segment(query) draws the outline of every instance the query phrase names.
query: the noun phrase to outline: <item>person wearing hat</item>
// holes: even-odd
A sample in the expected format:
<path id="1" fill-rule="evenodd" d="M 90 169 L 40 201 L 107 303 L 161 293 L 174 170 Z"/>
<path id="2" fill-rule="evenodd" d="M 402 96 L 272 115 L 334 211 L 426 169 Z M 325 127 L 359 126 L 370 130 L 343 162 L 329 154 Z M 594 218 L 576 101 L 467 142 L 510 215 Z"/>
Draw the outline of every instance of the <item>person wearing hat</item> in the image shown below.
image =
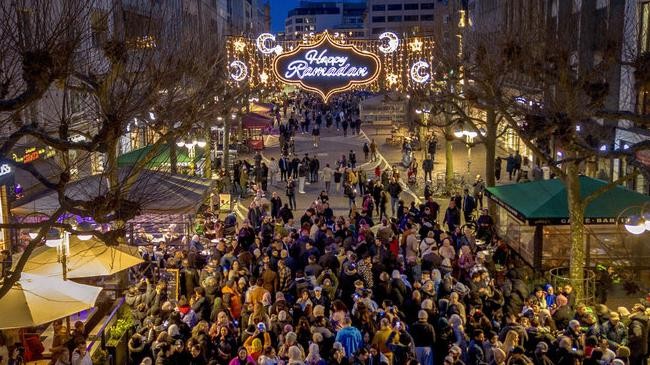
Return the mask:
<path id="1" fill-rule="evenodd" d="M 648 357 L 648 341 L 650 320 L 645 313 L 646 308 L 641 304 L 638 303 L 633 306 L 631 315 L 629 316 L 630 322 L 628 326 L 628 342 L 632 354 L 629 362 L 633 365 L 642 364 L 644 359 Z"/>
<path id="2" fill-rule="evenodd" d="M 436 341 L 435 331 L 433 326 L 428 323 L 429 316 L 426 310 L 418 310 L 418 320 L 410 326 L 409 331 L 414 340 L 415 351 L 416 353 L 416 358 L 421 365 L 433 365 L 433 359 L 434 359 L 432 346 Z"/>
<path id="3" fill-rule="evenodd" d="M 620 321 L 620 315 L 616 312 L 611 312 L 608 319 L 602 326 L 601 330 L 602 330 L 601 334 L 608 340 L 609 345 L 612 350 L 615 350 L 621 346 L 628 346 L 628 330 L 626 326 Z"/>

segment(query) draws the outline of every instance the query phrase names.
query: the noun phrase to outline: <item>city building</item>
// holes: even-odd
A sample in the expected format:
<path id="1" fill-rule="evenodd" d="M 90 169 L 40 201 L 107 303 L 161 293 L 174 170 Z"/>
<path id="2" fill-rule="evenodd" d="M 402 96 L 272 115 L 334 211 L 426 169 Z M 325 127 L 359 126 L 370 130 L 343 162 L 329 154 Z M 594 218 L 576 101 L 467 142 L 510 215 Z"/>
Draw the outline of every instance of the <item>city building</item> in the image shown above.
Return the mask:
<path id="1" fill-rule="evenodd" d="M 553 0 L 545 2 L 533 0 L 520 1 L 512 0 L 498 0 L 490 1 L 468 0 L 469 31 L 483 33 L 524 34 L 541 37 L 552 35 L 570 45 L 572 63 L 576 72 L 585 73 L 603 61 L 604 57 L 614 56 L 624 61 L 610 66 L 606 75 L 609 91 L 604 101 L 603 109 L 644 114 L 650 113 L 648 90 L 636 83 L 633 62 L 639 54 L 650 50 L 648 31 L 650 26 L 650 1 L 645 0 L 623 1 L 600 0 L 594 1 L 571 1 Z M 594 118 L 595 122 L 588 133 L 595 135 L 601 151 L 623 150 L 634 144 L 650 139 L 650 131 L 646 128 L 641 128 L 629 120 Z M 612 180 L 616 180 L 633 171 L 633 166 L 629 166 L 625 160 L 604 158 L 591 161 L 586 165 L 586 173 L 593 175 L 607 176 Z M 502 141 L 504 146 L 511 151 L 519 150 L 533 160 L 526 148 L 514 132 L 506 132 Z M 650 193 L 650 185 L 645 177 L 640 177 L 627 183 L 628 187 L 644 194 Z M 535 86 L 522 79 L 511 79 L 506 85 L 514 90 L 530 89 Z M 544 96 L 540 94 L 538 101 L 543 102 Z"/>
<path id="2" fill-rule="evenodd" d="M 226 0 L 227 28 L 226 34 L 231 35 L 246 35 L 251 36 L 270 31 L 270 5 L 268 0 Z"/>
<path id="3" fill-rule="evenodd" d="M 327 30 L 333 33 L 344 33 L 347 37 L 361 38 L 365 37 L 364 20 L 364 13 L 366 10 L 366 3 L 360 2 L 310 1 L 301 1 L 299 6 L 289 11 L 288 15 L 285 21 L 285 39 L 290 40 L 301 39 L 306 35 L 313 33 L 318 33 Z"/>
<path id="4" fill-rule="evenodd" d="M 400 35 L 427 34 L 431 34 L 434 30 L 435 12 L 436 7 L 446 7 L 448 1 L 438 0 L 368 0 L 367 5 L 367 10 L 365 22 L 366 32 L 368 36 L 375 36 L 386 31 L 394 32 Z"/>

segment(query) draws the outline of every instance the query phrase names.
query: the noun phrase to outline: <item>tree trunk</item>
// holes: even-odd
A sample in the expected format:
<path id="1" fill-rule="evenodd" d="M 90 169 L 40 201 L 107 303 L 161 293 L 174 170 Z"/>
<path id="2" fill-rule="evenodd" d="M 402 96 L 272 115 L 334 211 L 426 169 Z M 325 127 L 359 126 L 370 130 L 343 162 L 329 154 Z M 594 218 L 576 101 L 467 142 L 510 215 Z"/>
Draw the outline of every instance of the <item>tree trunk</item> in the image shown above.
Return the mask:
<path id="1" fill-rule="evenodd" d="M 585 274 L 584 270 L 586 263 L 586 238 L 584 220 L 584 207 L 580 192 L 581 188 L 580 183 L 579 166 L 575 163 L 569 163 L 567 166 L 567 174 L 565 184 L 567 192 L 570 226 L 571 253 L 570 257 L 569 274 L 570 280 L 575 292 L 577 303 L 584 301 L 585 295 Z"/>
<path id="2" fill-rule="evenodd" d="M 167 142 L 169 147 L 170 168 L 170 172 L 173 174 L 177 174 L 178 173 L 177 162 L 177 147 L 176 142 L 172 136 L 170 134 L 170 136 Z"/>
<path id="3" fill-rule="evenodd" d="M 122 194 L 120 180 L 118 161 L 119 135 L 116 133 L 109 133 L 107 145 L 109 146 L 107 152 L 107 159 L 106 164 L 108 168 L 108 187 L 112 194 L 118 195 Z M 113 221 L 113 226 L 115 230 L 125 229 L 126 225 L 126 221 L 119 216 Z M 125 235 L 118 235 L 116 242 L 106 242 L 109 244 L 127 244 Z"/>
<path id="4" fill-rule="evenodd" d="M 229 151 L 230 137 L 231 119 L 228 115 L 224 120 L 223 129 L 224 127 L 223 136 L 223 148 L 222 167 L 224 170 L 226 176 L 231 176 L 230 171 L 229 163 L 230 157 Z"/>
<path id="5" fill-rule="evenodd" d="M 445 174 L 446 182 L 447 186 L 451 186 L 453 182 L 454 171 L 453 160 L 453 148 L 452 141 L 449 137 L 452 133 L 451 127 L 445 127 L 445 133 L 444 131 L 445 139 L 445 160 L 446 158 Z"/>
<path id="6" fill-rule="evenodd" d="M 487 187 L 492 187 L 496 185 L 495 170 L 495 165 L 497 142 L 497 129 L 496 112 L 492 109 L 487 109 L 486 126 L 486 134 L 484 140 L 486 154 L 485 169 L 485 181 Z M 496 214 L 496 206 L 492 201 L 488 200 L 488 207 L 490 215 L 494 217 Z"/>
<path id="7" fill-rule="evenodd" d="M 211 127 L 209 123 L 205 121 L 204 126 L 204 139 L 206 143 L 204 150 L 204 160 L 205 158 L 204 167 L 204 176 L 209 179 L 213 178 L 212 177 L 212 154 Z"/>

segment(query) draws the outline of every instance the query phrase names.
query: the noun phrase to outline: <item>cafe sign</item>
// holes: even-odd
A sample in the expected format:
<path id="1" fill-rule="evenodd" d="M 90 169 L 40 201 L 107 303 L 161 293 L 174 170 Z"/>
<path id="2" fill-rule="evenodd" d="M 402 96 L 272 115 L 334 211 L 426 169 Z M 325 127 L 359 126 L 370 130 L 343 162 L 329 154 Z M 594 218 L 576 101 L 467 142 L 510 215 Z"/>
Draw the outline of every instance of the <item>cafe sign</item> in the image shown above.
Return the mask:
<path id="1" fill-rule="evenodd" d="M 273 65 L 273 71 L 278 79 L 287 84 L 295 85 L 303 89 L 318 93 L 326 101 L 335 93 L 343 92 L 355 86 L 370 84 L 376 80 L 381 70 L 381 63 L 379 58 L 371 52 L 360 50 L 352 45 L 340 43 L 333 39 L 327 32 L 314 44 L 301 45 L 289 52 L 282 54 L 275 58 Z"/>

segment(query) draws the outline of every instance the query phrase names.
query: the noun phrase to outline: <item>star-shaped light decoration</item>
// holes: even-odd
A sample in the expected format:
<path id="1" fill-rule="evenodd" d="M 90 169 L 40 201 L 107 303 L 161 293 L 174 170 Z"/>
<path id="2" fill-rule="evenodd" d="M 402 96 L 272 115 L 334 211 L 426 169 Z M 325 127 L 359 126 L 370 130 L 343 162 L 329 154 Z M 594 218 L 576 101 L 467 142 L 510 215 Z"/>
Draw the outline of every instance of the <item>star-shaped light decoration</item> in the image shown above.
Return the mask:
<path id="1" fill-rule="evenodd" d="M 392 85 L 391 86 L 396 84 L 398 79 L 397 75 L 393 73 L 389 73 L 391 74 L 388 74 L 386 80 L 387 78 L 388 85 Z"/>
<path id="2" fill-rule="evenodd" d="M 412 52 L 419 52 L 421 51 L 423 46 L 423 42 L 417 38 L 415 38 L 409 45 L 411 49 Z"/>
<path id="3" fill-rule="evenodd" d="M 242 52 L 244 51 L 246 46 L 245 42 L 241 40 L 238 40 L 234 42 L 234 48 L 236 52 Z"/>
<path id="4" fill-rule="evenodd" d="M 266 72 L 262 72 L 260 75 L 260 81 L 264 84 L 266 84 L 268 80 L 269 77 L 267 73 Z"/>

